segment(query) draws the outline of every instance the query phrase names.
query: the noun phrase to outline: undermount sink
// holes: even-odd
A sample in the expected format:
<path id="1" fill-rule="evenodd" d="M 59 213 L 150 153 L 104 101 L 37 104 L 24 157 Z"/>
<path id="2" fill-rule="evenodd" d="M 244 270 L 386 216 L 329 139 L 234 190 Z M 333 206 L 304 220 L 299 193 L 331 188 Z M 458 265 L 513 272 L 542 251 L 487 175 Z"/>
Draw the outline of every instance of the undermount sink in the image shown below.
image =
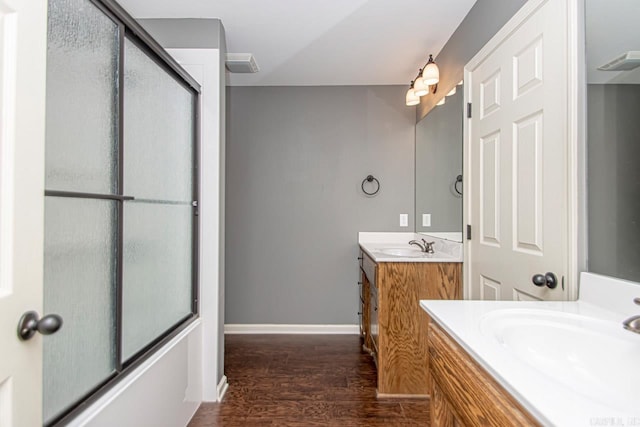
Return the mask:
<path id="1" fill-rule="evenodd" d="M 427 257 L 432 254 L 425 253 L 418 249 L 408 248 L 390 248 L 380 249 L 379 252 L 388 255 L 396 256 L 401 257 L 410 257 L 414 258 L 423 257 Z"/>
<path id="2" fill-rule="evenodd" d="M 597 319 L 580 315 L 541 309 L 502 309 L 486 314 L 480 322 L 480 332 L 505 348 L 514 356 L 543 374 L 584 396 L 620 409 L 640 408 L 640 394 L 637 390 L 640 379 L 640 371 L 638 367 L 638 358 L 640 354 L 640 336 L 623 329 L 621 323 Z"/>

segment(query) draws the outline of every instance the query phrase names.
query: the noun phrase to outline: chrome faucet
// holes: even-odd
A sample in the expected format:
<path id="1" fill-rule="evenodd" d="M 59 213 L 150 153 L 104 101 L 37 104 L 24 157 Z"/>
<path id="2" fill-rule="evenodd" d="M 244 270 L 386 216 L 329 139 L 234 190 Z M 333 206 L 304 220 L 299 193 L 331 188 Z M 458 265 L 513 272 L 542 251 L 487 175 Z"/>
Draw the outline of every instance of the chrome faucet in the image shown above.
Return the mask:
<path id="1" fill-rule="evenodd" d="M 416 240 L 413 240 L 409 241 L 409 245 L 415 245 L 419 247 L 420 247 L 421 251 L 426 253 L 433 254 L 434 252 L 433 246 L 435 242 L 426 242 L 426 240 L 425 239 L 421 239 L 422 243 Z"/>
<path id="2" fill-rule="evenodd" d="M 632 332 L 640 334 L 640 315 L 636 315 L 629 318 L 623 322 L 623 327 L 628 330 L 632 331 Z M 640 305 L 640 297 L 636 297 L 633 301 L 636 305 Z"/>

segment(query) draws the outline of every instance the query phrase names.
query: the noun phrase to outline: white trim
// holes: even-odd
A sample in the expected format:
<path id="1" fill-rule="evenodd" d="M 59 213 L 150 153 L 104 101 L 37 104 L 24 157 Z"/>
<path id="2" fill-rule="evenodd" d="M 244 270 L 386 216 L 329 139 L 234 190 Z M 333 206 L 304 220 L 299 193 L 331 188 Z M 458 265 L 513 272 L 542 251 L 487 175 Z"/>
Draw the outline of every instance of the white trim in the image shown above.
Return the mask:
<path id="1" fill-rule="evenodd" d="M 219 332 L 219 313 L 225 303 L 219 298 L 221 283 L 219 279 L 220 265 L 219 259 L 220 217 L 220 148 L 225 142 L 220 140 L 220 79 L 225 76 L 220 76 L 220 49 L 183 49 L 167 49 L 168 53 L 196 79 L 201 86 L 200 109 L 200 163 L 199 186 L 200 195 L 199 210 L 200 225 L 199 230 L 199 313 L 203 323 L 202 346 L 203 382 L 203 402 L 215 402 L 218 398 L 218 391 L 215 384 L 207 378 L 219 378 L 223 372 L 219 372 L 218 362 L 223 348 L 223 338 Z"/>
<path id="2" fill-rule="evenodd" d="M 579 180 L 578 175 L 579 147 L 580 143 L 579 116 L 581 112 L 578 105 L 580 92 L 579 83 L 580 68 L 577 61 L 578 51 L 578 35 L 577 6 L 573 0 L 567 3 L 567 23 L 566 27 L 567 47 L 567 131 L 567 202 L 567 254 L 566 267 L 567 300 L 577 300 L 578 266 L 578 219 L 579 211 L 578 196 Z"/>
<path id="3" fill-rule="evenodd" d="M 223 375 L 220 381 L 217 386 L 218 400 L 218 402 L 221 402 L 228 388 L 228 383 L 226 375 Z"/>
<path id="4" fill-rule="evenodd" d="M 569 202 L 570 212 L 568 222 L 569 241 L 568 288 L 568 300 L 577 300 L 579 296 L 579 280 L 580 272 L 587 270 L 588 247 L 587 162 L 587 93 L 585 47 L 586 43 L 585 26 L 585 5 L 583 0 L 571 0 L 568 5 L 568 34 L 569 50 L 568 61 L 569 83 L 569 155 L 572 162 L 569 178 Z"/>
<path id="5" fill-rule="evenodd" d="M 358 324 L 323 325 L 315 324 L 225 324 L 225 334 L 348 334 L 357 335 L 361 332 Z"/>
<path id="6" fill-rule="evenodd" d="M 472 99 L 472 76 L 473 74 L 467 65 L 464 69 L 463 104 L 465 107 L 462 113 L 464 126 L 463 127 L 463 200 L 463 230 L 465 234 L 468 232 L 466 227 L 471 226 L 471 236 L 465 236 L 463 240 L 463 269 L 462 273 L 463 287 L 463 299 L 467 300 L 471 298 L 471 284 L 472 280 L 470 269 L 472 258 L 472 254 L 470 250 L 470 241 L 468 237 L 477 238 L 479 226 L 471 224 L 471 216 L 472 212 L 470 204 L 471 196 L 471 177 L 472 173 L 471 164 L 470 144 L 472 121 L 467 114 L 467 109 Z M 476 234 L 474 235 L 474 228 Z"/>

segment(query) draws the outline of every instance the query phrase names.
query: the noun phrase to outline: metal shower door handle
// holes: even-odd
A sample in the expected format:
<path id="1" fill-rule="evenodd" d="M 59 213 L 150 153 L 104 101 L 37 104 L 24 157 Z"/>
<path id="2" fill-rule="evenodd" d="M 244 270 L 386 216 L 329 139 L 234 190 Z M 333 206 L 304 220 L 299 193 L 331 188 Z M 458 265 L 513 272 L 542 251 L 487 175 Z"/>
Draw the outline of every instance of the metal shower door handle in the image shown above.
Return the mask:
<path id="1" fill-rule="evenodd" d="M 34 311 L 25 312 L 20 319 L 17 330 L 19 339 L 25 341 L 30 339 L 38 332 L 44 335 L 49 335 L 58 331 L 61 327 L 63 323 L 62 317 L 56 314 L 47 315 L 39 319 L 39 315 Z"/>

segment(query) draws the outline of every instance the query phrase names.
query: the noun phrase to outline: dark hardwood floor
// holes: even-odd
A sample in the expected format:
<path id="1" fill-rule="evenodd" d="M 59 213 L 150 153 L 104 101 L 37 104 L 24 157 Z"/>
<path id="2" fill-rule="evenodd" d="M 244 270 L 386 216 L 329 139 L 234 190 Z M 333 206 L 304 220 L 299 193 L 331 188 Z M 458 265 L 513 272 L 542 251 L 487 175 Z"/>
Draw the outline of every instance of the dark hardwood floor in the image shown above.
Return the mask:
<path id="1" fill-rule="evenodd" d="M 424 399 L 376 399 L 376 382 L 375 367 L 370 356 L 360 350 L 360 337 L 350 335 L 227 335 L 225 339 L 225 372 L 228 378 L 229 388 L 222 403 L 203 403 L 188 426 L 193 427 L 238 426 L 421 426 L 429 425 L 429 401 Z"/>

